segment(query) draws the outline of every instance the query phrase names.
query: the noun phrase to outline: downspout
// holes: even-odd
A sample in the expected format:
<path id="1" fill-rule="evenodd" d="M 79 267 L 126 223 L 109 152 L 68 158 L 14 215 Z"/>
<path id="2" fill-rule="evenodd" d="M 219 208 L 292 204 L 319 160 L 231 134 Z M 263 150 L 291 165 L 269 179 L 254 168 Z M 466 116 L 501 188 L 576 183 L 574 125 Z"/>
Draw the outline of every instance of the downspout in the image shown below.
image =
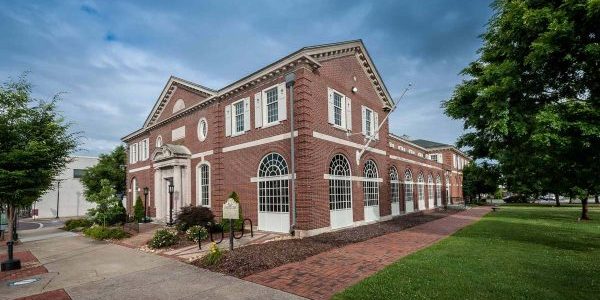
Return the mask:
<path id="1" fill-rule="evenodd" d="M 295 73 L 292 72 L 285 75 L 285 79 L 286 85 L 290 90 L 290 137 L 291 175 L 291 203 L 292 219 L 292 223 L 290 227 L 290 233 L 294 236 L 296 225 L 296 209 L 295 174 L 295 142 L 294 133 L 295 129 L 294 112 L 294 95 Z"/>

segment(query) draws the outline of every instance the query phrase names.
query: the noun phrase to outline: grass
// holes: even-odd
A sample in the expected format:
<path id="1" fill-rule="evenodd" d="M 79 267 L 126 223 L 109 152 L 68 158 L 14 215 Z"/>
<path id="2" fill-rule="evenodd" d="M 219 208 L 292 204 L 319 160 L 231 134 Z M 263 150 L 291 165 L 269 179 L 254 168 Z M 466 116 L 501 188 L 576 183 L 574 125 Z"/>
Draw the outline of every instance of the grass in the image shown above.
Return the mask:
<path id="1" fill-rule="evenodd" d="M 401 259 L 383 270 L 336 295 L 333 299 L 598 299 L 600 292 L 600 207 L 590 207 L 591 221 L 577 222 L 580 211 L 579 207 L 505 206 L 497 212 L 488 214 L 480 221 L 458 232 L 452 236 L 428 248 Z"/>

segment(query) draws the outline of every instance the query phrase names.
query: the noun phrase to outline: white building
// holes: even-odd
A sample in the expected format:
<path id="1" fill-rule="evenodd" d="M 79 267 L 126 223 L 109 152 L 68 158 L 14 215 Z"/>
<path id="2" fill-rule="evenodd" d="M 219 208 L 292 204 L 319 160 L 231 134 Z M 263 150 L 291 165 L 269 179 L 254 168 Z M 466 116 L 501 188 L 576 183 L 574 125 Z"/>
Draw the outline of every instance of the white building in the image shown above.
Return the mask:
<path id="1" fill-rule="evenodd" d="M 38 201 L 34 203 L 32 207 L 34 216 L 37 210 L 37 218 L 53 218 L 57 216 L 57 210 L 59 217 L 68 217 L 83 216 L 87 213 L 88 209 L 92 208 L 96 205 L 85 200 L 84 192 L 84 188 L 79 178 L 83 175 L 85 169 L 95 165 L 98 161 L 97 157 L 74 156 L 72 161 L 68 164 L 63 172 L 55 180 L 53 184 L 53 188 L 40 197 Z"/>

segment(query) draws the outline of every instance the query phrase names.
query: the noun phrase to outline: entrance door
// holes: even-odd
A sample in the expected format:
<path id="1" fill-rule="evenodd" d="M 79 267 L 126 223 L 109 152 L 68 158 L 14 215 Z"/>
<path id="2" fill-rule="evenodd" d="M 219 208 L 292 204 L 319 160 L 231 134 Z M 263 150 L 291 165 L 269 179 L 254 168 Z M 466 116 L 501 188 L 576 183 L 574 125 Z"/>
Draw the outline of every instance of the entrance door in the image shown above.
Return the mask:
<path id="1" fill-rule="evenodd" d="M 352 198 L 352 185 L 350 169 L 348 161 L 342 154 L 336 154 L 330 163 L 329 172 L 329 197 L 330 219 L 330 227 L 333 229 L 341 228 L 351 226 L 353 223 Z"/>

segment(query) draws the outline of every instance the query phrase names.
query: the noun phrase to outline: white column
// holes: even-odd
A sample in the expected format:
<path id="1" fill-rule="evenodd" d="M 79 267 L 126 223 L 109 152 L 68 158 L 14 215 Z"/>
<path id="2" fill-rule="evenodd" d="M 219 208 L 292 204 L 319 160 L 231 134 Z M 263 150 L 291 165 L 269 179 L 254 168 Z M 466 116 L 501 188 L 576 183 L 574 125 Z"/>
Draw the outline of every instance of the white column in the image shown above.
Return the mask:
<path id="1" fill-rule="evenodd" d="M 155 170 L 154 181 L 154 189 L 155 187 L 154 196 L 154 204 L 156 211 L 156 219 L 159 219 L 164 217 L 164 213 L 163 204 L 164 203 L 162 187 L 163 187 L 162 180 L 162 173 L 161 169 L 157 169 Z"/>
<path id="2" fill-rule="evenodd" d="M 182 190 L 183 192 L 182 185 L 182 171 L 182 167 L 177 165 L 173 167 L 173 183 L 174 187 L 173 202 L 174 202 L 173 213 L 178 212 L 182 205 Z"/>

